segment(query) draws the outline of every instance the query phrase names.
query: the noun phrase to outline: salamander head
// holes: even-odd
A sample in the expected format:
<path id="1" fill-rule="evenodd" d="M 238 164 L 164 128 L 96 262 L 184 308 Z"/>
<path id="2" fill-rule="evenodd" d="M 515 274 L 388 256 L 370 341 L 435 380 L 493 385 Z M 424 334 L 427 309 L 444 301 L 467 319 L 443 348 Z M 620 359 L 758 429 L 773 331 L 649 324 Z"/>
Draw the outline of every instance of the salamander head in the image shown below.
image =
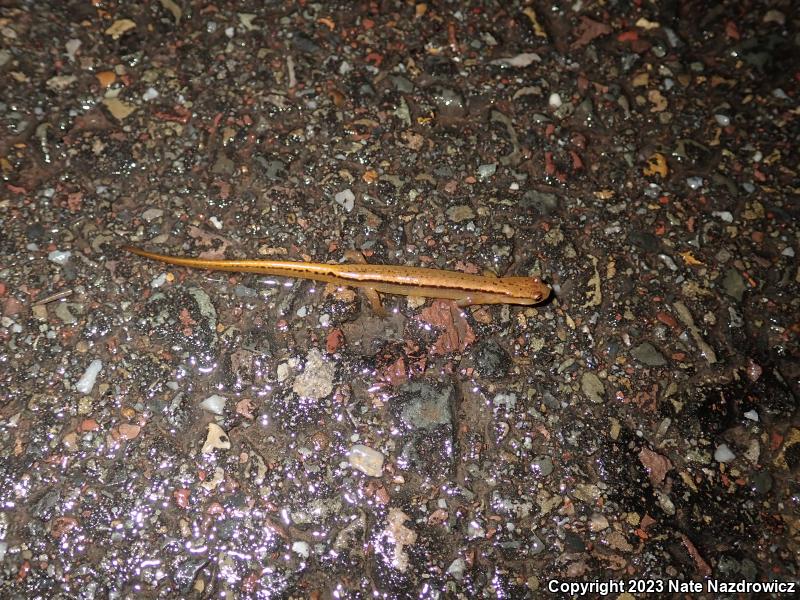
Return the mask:
<path id="1" fill-rule="evenodd" d="M 507 286 L 509 294 L 512 295 L 516 304 L 529 305 L 537 304 L 546 300 L 551 295 L 551 289 L 538 278 L 532 277 L 504 277 L 503 282 L 508 284 Z"/>

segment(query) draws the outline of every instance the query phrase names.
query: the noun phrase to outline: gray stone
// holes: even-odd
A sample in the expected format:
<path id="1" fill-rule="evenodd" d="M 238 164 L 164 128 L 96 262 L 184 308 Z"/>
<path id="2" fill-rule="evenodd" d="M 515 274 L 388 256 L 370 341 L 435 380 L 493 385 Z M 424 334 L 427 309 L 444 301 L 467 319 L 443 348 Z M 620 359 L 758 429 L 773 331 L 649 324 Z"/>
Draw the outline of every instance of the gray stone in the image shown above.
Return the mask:
<path id="1" fill-rule="evenodd" d="M 668 363 L 665 358 L 652 344 L 645 342 L 631 350 L 631 355 L 640 362 L 648 366 L 662 366 Z"/>

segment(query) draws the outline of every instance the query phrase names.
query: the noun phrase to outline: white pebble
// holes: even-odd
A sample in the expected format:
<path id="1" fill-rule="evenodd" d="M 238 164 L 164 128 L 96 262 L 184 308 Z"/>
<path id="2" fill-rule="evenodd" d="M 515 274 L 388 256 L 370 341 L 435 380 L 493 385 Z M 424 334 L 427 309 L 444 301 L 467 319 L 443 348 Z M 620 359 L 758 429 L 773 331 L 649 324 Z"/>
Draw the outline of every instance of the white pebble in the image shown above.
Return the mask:
<path id="1" fill-rule="evenodd" d="M 52 262 L 59 265 L 63 265 L 67 263 L 70 258 L 72 253 L 69 251 L 60 251 L 56 250 L 49 253 L 47 258 Z"/>
<path id="2" fill-rule="evenodd" d="M 558 93 L 552 93 L 549 97 L 548 103 L 551 108 L 556 109 L 560 107 L 563 103 L 561 98 Z"/>
<path id="3" fill-rule="evenodd" d="M 459 581 L 463 579 L 463 575 L 466 568 L 466 561 L 462 558 L 456 558 L 450 565 L 447 570 L 447 573 L 452 576 Z"/>
<path id="4" fill-rule="evenodd" d="M 143 93 L 142 98 L 145 101 L 149 101 L 154 99 L 158 97 L 159 93 L 156 89 L 152 87 L 148 87 L 146 91 Z"/>
<path id="5" fill-rule="evenodd" d="M 222 222 L 216 216 L 212 216 L 208 219 L 214 227 L 218 230 L 222 230 L 223 226 Z"/>
<path id="6" fill-rule="evenodd" d="M 334 198 L 336 203 L 343 207 L 346 212 L 351 212 L 354 207 L 355 196 L 353 192 L 348 188 L 336 194 Z"/>
<path id="7" fill-rule="evenodd" d="M 730 123 L 730 119 L 731 118 L 726 115 L 722 114 L 715 114 L 715 119 L 718 124 L 723 127 L 727 127 Z"/>
<path id="8" fill-rule="evenodd" d="M 727 463 L 732 461 L 737 457 L 729 448 L 726 444 L 722 444 L 715 449 L 714 458 L 717 462 L 723 463 Z"/>
<path id="9" fill-rule="evenodd" d="M 753 410 L 750 410 L 744 413 L 744 417 L 750 420 L 757 422 L 759 421 L 759 417 L 757 411 Z"/>
<path id="10" fill-rule="evenodd" d="M 156 288 L 163 286 L 166 282 L 166 273 L 161 273 L 161 274 L 155 277 L 151 282 L 151 287 Z"/>
<path id="11" fill-rule="evenodd" d="M 703 185 L 703 181 L 702 177 L 696 176 L 692 177 L 688 177 L 686 180 L 687 185 L 693 190 L 695 190 L 699 188 Z"/>
<path id="12" fill-rule="evenodd" d="M 788 246 L 780 253 L 784 256 L 790 257 L 794 257 L 795 255 L 795 251 L 793 247 L 789 246 Z"/>
<path id="13" fill-rule="evenodd" d="M 214 394 L 202 401 L 199 406 L 206 411 L 218 415 L 223 415 L 227 398 L 216 394 Z"/>
<path id="14" fill-rule="evenodd" d="M 75 59 L 75 54 L 80 47 L 82 43 L 80 39 L 74 38 L 67 41 L 65 45 L 66 52 L 69 60 L 74 61 Z"/>
<path id="15" fill-rule="evenodd" d="M 102 368 L 102 361 L 98 359 L 94 359 L 89 365 L 75 386 L 76 391 L 82 394 L 89 394 L 94 386 L 98 375 Z"/>
<path id="16" fill-rule="evenodd" d="M 733 214 L 729 211 L 713 211 L 711 215 L 719 218 L 725 222 L 729 223 L 733 222 Z"/>
<path id="17" fill-rule="evenodd" d="M 310 548 L 308 543 L 301 541 L 297 541 L 292 544 L 292 551 L 299 555 L 301 558 L 307 559 L 310 555 Z"/>
<path id="18" fill-rule="evenodd" d="M 201 450 L 201 454 L 212 454 L 214 449 L 221 449 L 226 450 L 231 448 L 231 443 L 225 431 L 217 423 L 208 423 L 208 431 L 206 439 Z"/>
<path id="19" fill-rule="evenodd" d="M 384 457 L 383 454 L 365 445 L 357 444 L 352 447 L 348 453 L 347 457 L 351 466 L 371 477 L 381 477 L 383 470 Z"/>
<path id="20" fill-rule="evenodd" d="M 154 208 L 150 208 L 142 213 L 142 219 L 148 222 L 150 222 L 163 216 L 164 211 L 162 209 Z"/>

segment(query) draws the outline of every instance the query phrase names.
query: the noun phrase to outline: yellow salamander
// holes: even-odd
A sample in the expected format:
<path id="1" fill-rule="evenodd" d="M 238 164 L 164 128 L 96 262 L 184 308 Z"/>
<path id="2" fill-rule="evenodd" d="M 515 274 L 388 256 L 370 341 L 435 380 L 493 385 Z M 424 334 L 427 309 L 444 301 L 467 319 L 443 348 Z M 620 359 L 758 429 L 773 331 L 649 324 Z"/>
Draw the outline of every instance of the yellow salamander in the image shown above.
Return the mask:
<path id="1" fill-rule="evenodd" d="M 196 258 L 177 257 L 150 252 L 126 245 L 123 250 L 151 259 L 174 265 L 218 271 L 249 272 L 267 275 L 308 279 L 331 283 L 336 285 L 362 288 L 368 291 L 400 295 L 455 300 L 460 307 L 476 304 L 507 304 L 532 305 L 546 300 L 550 294 L 551 289 L 538 278 L 513 276 L 509 277 L 485 276 L 452 271 L 415 267 L 365 264 L 333 264 L 271 260 L 211 260 Z"/>

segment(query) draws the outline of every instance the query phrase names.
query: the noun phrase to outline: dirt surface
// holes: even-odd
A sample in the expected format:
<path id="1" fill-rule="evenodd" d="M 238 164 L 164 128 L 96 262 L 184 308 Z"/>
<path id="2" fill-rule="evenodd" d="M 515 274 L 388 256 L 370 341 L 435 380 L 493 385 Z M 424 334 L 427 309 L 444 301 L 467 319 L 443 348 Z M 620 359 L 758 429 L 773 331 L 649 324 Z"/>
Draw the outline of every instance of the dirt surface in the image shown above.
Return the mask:
<path id="1" fill-rule="evenodd" d="M 0 0 L 0 596 L 4 598 L 489 598 L 588 597 L 561 584 L 640 580 L 613 597 L 662 596 L 680 582 L 796 582 L 798 578 L 800 433 L 798 172 L 800 32 L 791 1 L 665 2 L 196 2 L 188 0 L 31 2 Z M 541 277 L 553 287 L 550 301 L 536 307 L 476 306 L 461 310 L 449 302 L 385 296 L 389 316 L 377 314 L 358 292 L 306 281 L 170 267 L 121 251 L 124 243 L 174 255 L 339 262 L 354 249 L 371 262 Z M 704 587 L 692 597 L 720 597 Z"/>

